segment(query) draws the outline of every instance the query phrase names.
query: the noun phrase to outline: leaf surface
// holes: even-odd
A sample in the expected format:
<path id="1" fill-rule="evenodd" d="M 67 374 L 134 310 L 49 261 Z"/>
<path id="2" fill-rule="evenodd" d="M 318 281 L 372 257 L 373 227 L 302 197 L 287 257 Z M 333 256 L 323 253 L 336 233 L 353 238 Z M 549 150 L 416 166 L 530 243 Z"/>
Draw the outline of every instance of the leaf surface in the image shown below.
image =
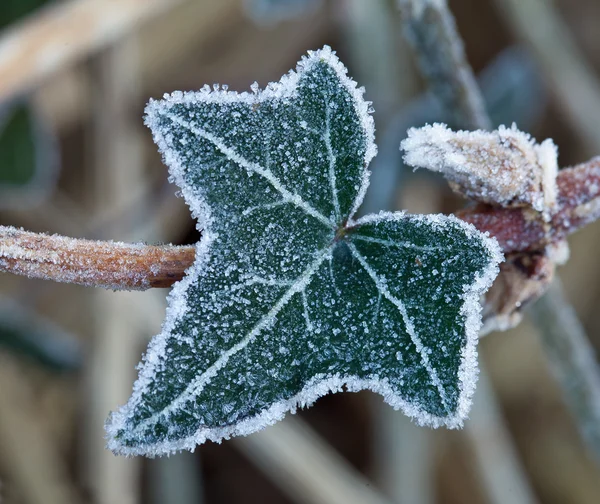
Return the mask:
<path id="1" fill-rule="evenodd" d="M 368 164 L 376 152 L 373 123 L 367 101 L 328 47 L 304 57 L 297 69 L 262 91 L 238 94 L 221 89 L 171 95 L 147 107 L 147 122 L 175 181 L 199 222 L 202 235 L 194 265 L 173 289 L 162 333 L 151 341 L 130 401 L 108 419 L 109 447 L 118 453 L 154 455 L 194 448 L 198 443 L 252 433 L 332 391 L 370 389 L 383 395 L 386 402 L 412 416 L 419 424 L 460 426 L 467 413 L 477 374 L 475 345 L 480 324 L 479 297 L 495 277 L 501 256 L 497 243 L 456 218 L 440 216 L 413 216 L 402 213 L 383 214 L 352 220 L 368 186 Z"/>

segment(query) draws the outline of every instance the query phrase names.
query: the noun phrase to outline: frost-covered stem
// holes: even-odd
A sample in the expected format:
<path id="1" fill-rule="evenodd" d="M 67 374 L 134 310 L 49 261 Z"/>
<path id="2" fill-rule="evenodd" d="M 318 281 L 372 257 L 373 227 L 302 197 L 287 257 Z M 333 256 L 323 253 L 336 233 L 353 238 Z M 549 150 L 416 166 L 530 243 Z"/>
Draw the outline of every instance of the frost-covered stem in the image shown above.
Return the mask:
<path id="1" fill-rule="evenodd" d="M 558 242 L 590 223 L 600 218 L 600 156 L 574 167 L 561 170 L 557 178 L 558 192 L 556 206 L 556 210 L 549 223 L 531 217 L 531 211 L 524 208 L 503 208 L 482 204 L 465 208 L 455 214 L 460 218 L 472 224 L 481 231 L 488 232 L 498 240 L 505 253 L 539 250 L 548 244 Z"/>
<path id="2" fill-rule="evenodd" d="M 195 252 L 194 246 L 154 246 L 142 244 L 128 244 L 108 241 L 104 242 L 85 240 L 27 232 L 11 227 L 0 226 L 0 271 L 63 282 L 122 290 L 142 290 L 154 287 L 169 287 L 176 281 L 182 278 L 186 269 L 194 262 Z M 460 211 L 456 214 L 461 219 L 474 224 L 477 229 L 488 232 L 497 239 L 505 253 L 538 250 L 549 243 L 558 241 L 600 217 L 600 158 L 596 158 L 575 167 L 561 170 L 557 179 L 558 189 L 558 210 L 548 225 L 529 217 L 526 211 L 519 208 L 507 209 L 480 204 Z"/>
<path id="3" fill-rule="evenodd" d="M 183 277 L 185 271 L 193 262 L 195 255 L 195 248 L 191 246 L 155 246 L 140 244 L 129 244 L 109 241 L 103 242 L 53 236 L 28 232 L 11 227 L 0 226 L 0 272 L 8 272 L 35 278 L 120 290 L 143 290 L 154 287 L 168 287 Z"/>
<path id="4" fill-rule="evenodd" d="M 464 129 L 491 129 L 491 122 L 487 114 L 482 96 L 471 68 L 466 59 L 463 42 L 457 30 L 454 18 L 447 5 L 446 0 L 397 0 L 403 21 L 403 31 L 415 54 L 422 71 L 437 97 L 442 100 L 449 112 L 457 115 L 457 121 Z"/>
<path id="5" fill-rule="evenodd" d="M 530 312 L 539 328 L 544 348 L 549 359 L 553 372 L 563 391 L 564 398 L 576 420 L 582 436 L 586 442 L 586 446 L 600 463 L 600 370 L 594 349 L 591 345 L 575 312 L 565 297 L 559 280 L 555 279 L 547 294 L 531 307 Z"/>

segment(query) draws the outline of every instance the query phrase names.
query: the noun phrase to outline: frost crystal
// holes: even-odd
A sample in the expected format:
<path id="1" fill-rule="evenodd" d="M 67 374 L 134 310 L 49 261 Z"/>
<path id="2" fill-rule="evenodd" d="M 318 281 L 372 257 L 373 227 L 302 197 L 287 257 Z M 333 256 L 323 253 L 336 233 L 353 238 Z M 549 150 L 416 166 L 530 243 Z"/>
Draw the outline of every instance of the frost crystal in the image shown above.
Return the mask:
<path id="1" fill-rule="evenodd" d="M 302 59 L 296 70 L 263 90 L 240 94 L 210 87 L 195 93 L 175 93 L 148 105 L 146 119 L 174 179 L 199 222 L 202 238 L 197 247 L 196 262 L 169 295 L 169 308 L 162 332 L 151 341 L 129 403 L 111 416 L 107 424 L 109 447 L 117 453 L 154 455 L 194 448 L 197 444 L 255 432 L 332 391 L 369 389 L 381 394 L 386 402 L 414 418 L 421 425 L 460 427 L 468 411 L 477 375 L 476 346 L 480 324 L 480 295 L 490 286 L 502 257 L 497 243 L 454 217 L 383 214 L 352 220 L 368 186 L 368 164 L 375 154 L 374 127 L 367 102 L 332 51 L 327 47 Z"/>
<path id="2" fill-rule="evenodd" d="M 425 168 L 442 173 L 448 180 L 453 190 L 471 199 L 502 206 L 529 206 L 541 213 L 548 219 L 555 208 L 557 193 L 556 178 L 558 170 L 557 149 L 550 138 L 537 145 L 529 135 L 518 130 L 514 124 L 510 129 L 502 126 L 494 132 L 476 131 L 472 132 L 462 131 L 454 132 L 442 124 L 434 124 L 419 128 L 411 128 L 401 146 L 405 153 L 404 161 L 415 168 Z"/>

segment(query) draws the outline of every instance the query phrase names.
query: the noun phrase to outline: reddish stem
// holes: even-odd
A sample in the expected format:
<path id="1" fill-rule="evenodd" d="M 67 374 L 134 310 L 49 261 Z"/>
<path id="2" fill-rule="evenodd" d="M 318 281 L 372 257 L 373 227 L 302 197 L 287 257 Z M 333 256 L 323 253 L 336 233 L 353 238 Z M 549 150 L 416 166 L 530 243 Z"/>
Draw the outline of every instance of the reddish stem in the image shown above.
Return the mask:
<path id="1" fill-rule="evenodd" d="M 539 250 L 549 243 L 557 242 L 600 217 L 600 156 L 577 166 L 561 170 L 557 178 L 558 191 L 557 208 L 550 222 L 544 222 L 537 213 L 525 208 L 503 208 L 480 204 L 465 208 L 455 214 L 461 219 L 471 223 L 481 231 L 488 232 L 497 239 L 505 253 Z"/>
<path id="2" fill-rule="evenodd" d="M 25 232 L 16 228 L 0 226 L 0 272 L 8 272 L 27 276 L 77 284 L 127 290 L 142 290 L 154 287 L 168 287 L 182 278 L 186 270 L 195 260 L 195 247 L 157 246 L 111 242 L 100 242 Z M 560 241 L 568 235 L 600 217 L 600 157 L 583 164 L 562 170 L 557 179 L 559 192 L 556 212 L 550 222 L 544 222 L 538 213 L 522 208 L 507 209 L 480 204 L 459 211 L 456 216 L 475 225 L 481 231 L 488 232 L 497 239 L 506 254 L 539 250 L 549 243 Z"/>

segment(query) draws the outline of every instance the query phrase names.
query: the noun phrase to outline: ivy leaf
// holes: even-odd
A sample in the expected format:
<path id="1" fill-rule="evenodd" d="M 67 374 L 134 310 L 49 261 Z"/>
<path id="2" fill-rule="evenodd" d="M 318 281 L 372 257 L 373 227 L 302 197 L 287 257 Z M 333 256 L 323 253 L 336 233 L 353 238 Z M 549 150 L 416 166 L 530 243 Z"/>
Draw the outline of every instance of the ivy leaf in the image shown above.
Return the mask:
<path id="1" fill-rule="evenodd" d="M 368 164 L 376 152 L 373 122 L 367 102 L 331 49 L 326 47 L 305 57 L 295 70 L 262 91 L 238 94 L 219 88 L 192 93 L 176 93 L 148 105 L 146 118 L 171 174 L 199 222 L 202 238 L 197 247 L 197 260 L 171 292 L 163 332 L 151 342 L 129 403 L 111 416 L 107 424 L 108 446 L 117 453 L 155 455 L 193 448 L 198 444 L 255 432 L 332 391 L 369 389 L 383 395 L 385 401 L 425 425 L 459 427 L 467 414 L 477 375 L 476 346 L 480 324 L 479 298 L 496 275 L 502 257 L 497 243 L 454 217 L 382 213 L 352 220 L 368 186 Z"/>

